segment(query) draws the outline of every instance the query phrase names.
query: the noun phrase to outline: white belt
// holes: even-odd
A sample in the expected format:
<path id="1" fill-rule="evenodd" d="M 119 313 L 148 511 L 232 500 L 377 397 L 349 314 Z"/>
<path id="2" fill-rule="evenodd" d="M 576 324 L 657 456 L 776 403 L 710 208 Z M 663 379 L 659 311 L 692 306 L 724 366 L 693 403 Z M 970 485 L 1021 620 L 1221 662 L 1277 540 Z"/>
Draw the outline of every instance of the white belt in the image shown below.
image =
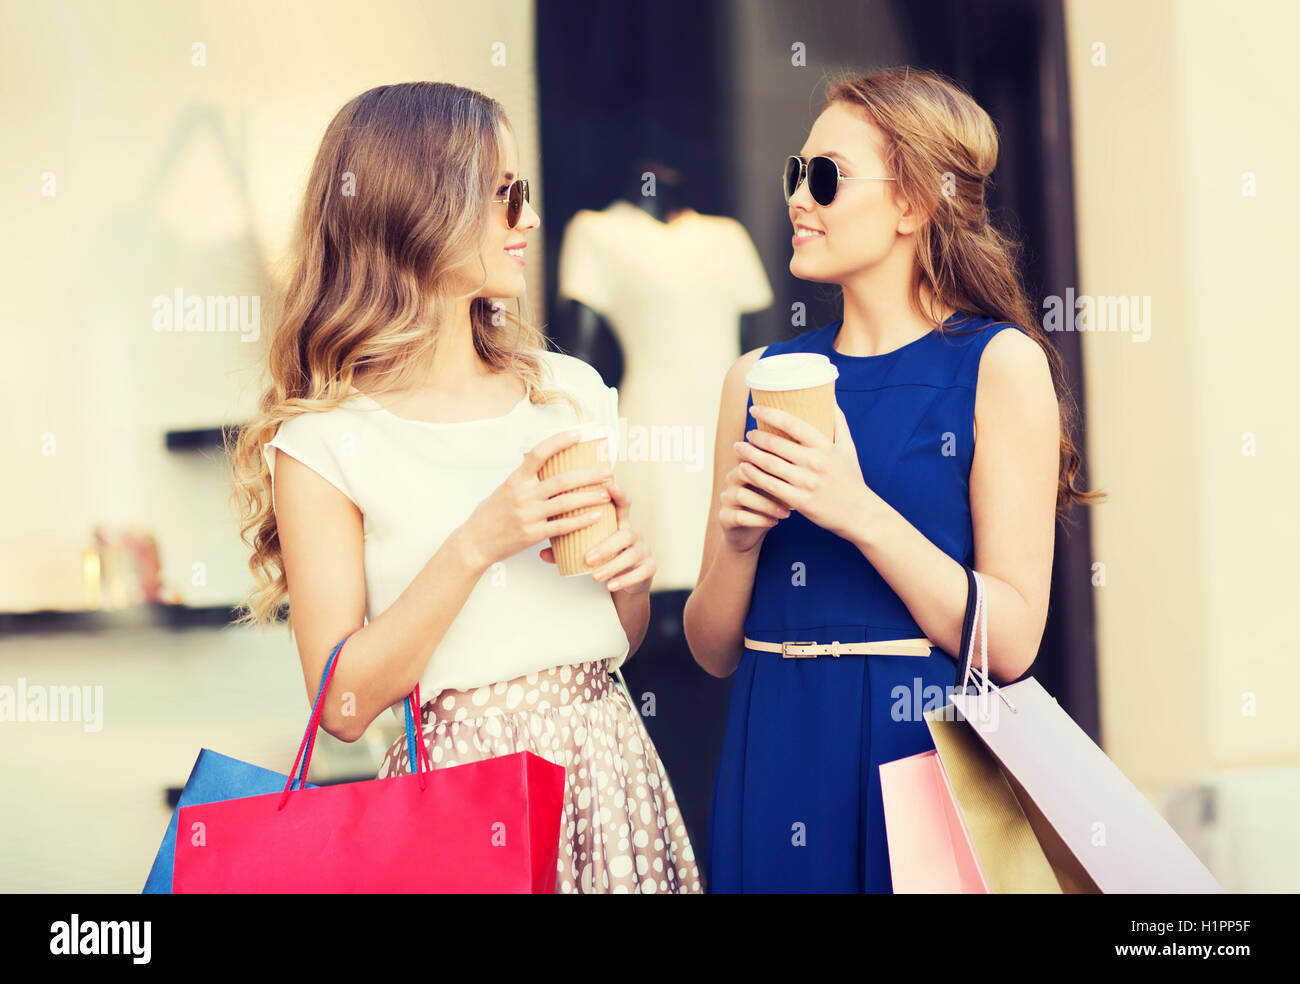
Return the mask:
<path id="1" fill-rule="evenodd" d="M 779 653 L 785 658 L 805 658 L 828 655 L 837 657 L 841 655 L 898 655 L 922 657 L 929 657 L 934 644 L 925 637 L 918 638 L 855 643 L 843 643 L 836 641 L 826 644 L 819 644 L 813 641 L 799 641 L 776 643 L 765 643 L 744 637 L 745 648 L 766 652 Z"/>

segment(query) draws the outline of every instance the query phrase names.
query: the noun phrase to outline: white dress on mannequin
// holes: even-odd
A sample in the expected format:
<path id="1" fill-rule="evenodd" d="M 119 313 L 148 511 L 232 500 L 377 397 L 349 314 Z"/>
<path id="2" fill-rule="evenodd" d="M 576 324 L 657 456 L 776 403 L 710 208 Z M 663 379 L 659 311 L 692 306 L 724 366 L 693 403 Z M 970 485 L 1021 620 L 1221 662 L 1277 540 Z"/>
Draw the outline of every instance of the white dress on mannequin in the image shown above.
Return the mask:
<path id="1" fill-rule="evenodd" d="M 632 203 L 619 200 L 602 211 L 579 211 L 566 227 L 559 264 L 559 293 L 592 308 L 608 322 L 623 350 L 624 374 L 619 386 L 623 425 L 616 479 L 630 494 L 632 524 L 644 534 L 656 560 L 655 591 L 694 588 L 699 572 L 712 489 L 713 453 L 723 376 L 740 354 L 739 315 L 768 307 L 774 298 L 759 256 L 745 228 L 735 220 L 686 211 L 663 223 Z"/>

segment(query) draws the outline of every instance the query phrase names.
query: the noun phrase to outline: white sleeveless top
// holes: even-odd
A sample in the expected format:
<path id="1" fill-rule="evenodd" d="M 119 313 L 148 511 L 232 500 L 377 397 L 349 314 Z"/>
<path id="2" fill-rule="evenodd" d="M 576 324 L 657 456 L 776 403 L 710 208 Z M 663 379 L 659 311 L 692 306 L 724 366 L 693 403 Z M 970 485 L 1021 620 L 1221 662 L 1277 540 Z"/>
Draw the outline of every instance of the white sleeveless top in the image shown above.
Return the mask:
<path id="1" fill-rule="evenodd" d="M 524 453 L 544 438 L 579 422 L 567 403 L 536 407 L 525 397 L 505 416 L 465 422 L 430 423 L 397 416 L 354 388 L 342 405 L 329 411 L 303 413 L 284 422 L 262 450 L 274 478 L 275 447 L 304 463 L 345 494 L 363 513 L 367 621 L 394 603 L 453 530 L 521 464 Z M 421 701 L 431 700 L 443 689 L 469 690 L 551 667 L 609 658 L 611 671 L 627 658 L 628 642 L 608 588 L 587 575 L 564 577 L 538 556 L 545 540 L 490 567 L 479 580 L 437 647 L 431 651 L 420 681 Z M 570 355 L 538 351 L 545 389 L 561 389 L 571 394 L 583 409 L 583 421 L 605 425 L 616 442 L 618 428 L 617 389 L 606 385 L 593 367 Z M 390 708 L 400 722 L 404 717 L 401 700 Z"/>

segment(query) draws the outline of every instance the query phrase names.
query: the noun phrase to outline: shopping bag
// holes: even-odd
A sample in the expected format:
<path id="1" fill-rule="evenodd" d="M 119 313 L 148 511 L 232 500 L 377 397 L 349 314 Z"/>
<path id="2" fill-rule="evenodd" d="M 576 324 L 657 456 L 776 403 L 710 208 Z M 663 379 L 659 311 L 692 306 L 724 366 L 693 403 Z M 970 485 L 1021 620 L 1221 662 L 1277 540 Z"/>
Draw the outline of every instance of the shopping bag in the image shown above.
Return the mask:
<path id="1" fill-rule="evenodd" d="M 1019 800 L 1008 780 L 966 724 L 943 720 L 936 714 L 928 714 L 926 720 L 936 747 L 935 756 L 944 772 L 953 806 L 962 817 L 990 892 L 997 894 L 1021 893 L 1060 894 L 1063 890 L 1060 880 Z"/>
<path id="2" fill-rule="evenodd" d="M 343 642 L 328 660 L 310 720 L 288 779 L 280 793 L 227 784 L 233 796 L 206 802 L 186 802 L 178 806 L 172 884 L 175 893 L 554 892 L 565 778 L 563 768 L 528 751 L 434 771 L 422 742 L 415 739 L 413 707 L 418 714 L 418 687 L 405 702 L 408 751 L 417 771 L 404 776 L 319 787 L 304 784 L 326 694 Z M 213 756 L 213 770 L 223 764 Z"/>
<path id="3" fill-rule="evenodd" d="M 992 684 L 987 675 L 987 601 L 979 574 L 966 568 L 981 636 L 981 668 L 973 667 L 975 621 L 968 636 L 964 625 L 957 679 L 949 706 L 925 714 L 981 863 L 995 892 L 1000 881 L 1028 890 L 1016 872 L 1027 856 L 1023 837 L 1010 845 L 987 833 L 1009 824 L 1023 831 L 1006 796 L 976 795 L 958 776 L 1002 776 L 1064 892 L 1145 893 L 1223 893 L 1223 889 L 1201 861 L 1125 775 L 1031 676 L 1003 688 Z"/>
<path id="4" fill-rule="evenodd" d="M 940 720 L 935 714 L 925 716 L 936 749 L 879 766 L 893 891 L 897 893 L 1004 893 L 1021 892 L 1060 893 L 1061 887 L 1014 792 L 968 727 Z M 977 591 L 969 590 L 960 653 L 971 653 L 977 614 Z M 973 804 L 964 814 L 958 802 Z"/>
<path id="5" fill-rule="evenodd" d="M 200 752 L 182 791 L 141 894 L 166 894 L 172 892 L 175 847 L 180 808 L 186 806 L 273 792 L 283 789 L 289 776 L 203 748 Z M 413 742 L 413 731 L 409 726 L 412 709 L 406 708 L 408 720 L 408 740 Z M 332 651 L 331 661 L 335 658 L 345 640 Z M 330 667 L 328 663 L 321 679 L 323 686 Z M 316 784 L 304 783 L 302 788 L 316 788 Z"/>
<path id="6" fill-rule="evenodd" d="M 968 830 L 956 803 L 937 751 L 930 750 L 880 765 L 880 782 L 884 808 L 887 846 L 894 893 L 986 893 L 990 890 Z"/>

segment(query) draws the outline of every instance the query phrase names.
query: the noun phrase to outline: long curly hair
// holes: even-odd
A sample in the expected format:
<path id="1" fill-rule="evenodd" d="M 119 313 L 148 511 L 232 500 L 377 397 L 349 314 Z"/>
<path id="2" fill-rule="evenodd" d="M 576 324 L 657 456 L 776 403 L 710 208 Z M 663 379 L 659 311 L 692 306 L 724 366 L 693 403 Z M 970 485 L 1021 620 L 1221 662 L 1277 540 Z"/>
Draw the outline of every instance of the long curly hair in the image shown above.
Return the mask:
<path id="1" fill-rule="evenodd" d="M 1070 435 L 1079 411 L 1065 380 L 1061 356 L 1049 342 L 1029 301 L 1019 271 L 1021 245 L 990 222 L 985 195 L 998 157 L 999 139 L 992 119 L 958 83 L 934 72 L 908 67 L 883 69 L 866 75 L 848 74 L 832 80 L 825 106 L 840 103 L 855 108 L 885 136 L 885 172 L 896 180 L 897 193 L 927 217 L 916 233 L 916 260 L 911 290 L 912 306 L 942 332 L 942 324 L 922 305 L 923 290 L 927 290 L 937 305 L 988 317 L 1023 328 L 1045 350 L 1060 408 L 1061 424 L 1060 455 L 1056 518 L 1067 517 L 1074 502 L 1092 505 L 1107 498 L 1104 491 L 1083 491 L 1075 485 L 1083 460 Z"/>
<path id="2" fill-rule="evenodd" d="M 375 87 L 348 101 L 328 124 L 307 182 L 291 276 L 270 348 L 265 385 L 256 418 L 227 437 L 241 537 L 252 550 L 249 566 L 257 585 L 244 601 L 237 622 L 263 624 L 274 620 L 288 592 L 263 448 L 284 421 L 299 414 L 332 410 L 345 400 L 358 370 L 379 382 L 369 391 L 381 394 L 407 385 L 415 366 L 427 365 L 450 304 L 457 302 L 448 273 L 468 260 L 483 262 L 481 246 L 499 169 L 502 133 L 510 125 L 500 104 L 480 92 L 446 83 L 416 82 Z M 542 388 L 540 353 L 546 348 L 543 333 L 526 318 L 521 301 L 513 313 L 484 297 L 470 301 L 473 347 L 491 370 L 512 372 L 524 381 L 532 404 L 568 403 L 581 419 L 582 409 L 569 393 Z"/>

